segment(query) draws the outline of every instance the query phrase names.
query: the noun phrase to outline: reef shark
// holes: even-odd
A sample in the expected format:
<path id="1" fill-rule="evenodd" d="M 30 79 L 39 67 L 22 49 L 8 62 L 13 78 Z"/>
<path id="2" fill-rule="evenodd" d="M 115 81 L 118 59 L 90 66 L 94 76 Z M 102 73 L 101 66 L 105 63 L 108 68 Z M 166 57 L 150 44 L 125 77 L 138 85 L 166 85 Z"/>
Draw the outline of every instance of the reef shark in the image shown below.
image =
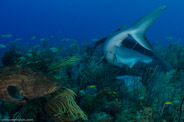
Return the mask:
<path id="1" fill-rule="evenodd" d="M 145 36 L 145 33 L 149 28 L 161 14 L 164 9 L 165 11 L 166 6 L 162 6 L 158 8 L 145 16 L 144 16 L 134 23 L 131 27 L 126 30 L 121 31 L 121 30 L 114 33 L 108 37 L 103 38 L 97 42 L 99 44 L 104 42 L 104 55 L 101 60 L 104 59 L 105 59 L 110 63 L 114 65 L 122 67 L 124 65 L 129 66 L 127 67 L 132 68 L 136 63 L 141 62 L 147 64 L 152 62 L 152 58 L 138 52 L 132 49 L 130 49 L 126 47 L 123 45 L 123 41 L 130 37 L 134 39 L 136 43 L 137 45 L 137 43 L 147 50 L 152 52 L 164 65 L 167 71 L 173 68 L 159 56 L 160 55 L 156 54 L 152 46 Z M 95 45 L 95 47 L 96 49 L 97 45 Z"/>

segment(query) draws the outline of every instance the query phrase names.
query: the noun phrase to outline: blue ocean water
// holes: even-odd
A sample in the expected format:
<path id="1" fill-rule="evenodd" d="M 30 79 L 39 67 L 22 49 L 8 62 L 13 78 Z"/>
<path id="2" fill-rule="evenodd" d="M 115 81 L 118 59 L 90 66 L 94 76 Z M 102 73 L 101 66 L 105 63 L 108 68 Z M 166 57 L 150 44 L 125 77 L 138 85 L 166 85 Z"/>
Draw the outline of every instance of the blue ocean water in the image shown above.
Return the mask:
<path id="1" fill-rule="evenodd" d="M 51 36 L 49 35 L 54 35 L 54 39 L 51 40 L 53 44 L 57 44 L 61 38 L 67 37 L 68 38 L 76 39 L 78 43 L 83 42 L 90 42 L 92 38 L 99 38 L 108 35 L 118 28 L 119 25 L 125 25 L 128 27 L 136 21 L 137 19 L 162 5 L 166 5 L 167 8 L 158 19 L 151 27 L 146 34 L 151 43 L 155 43 L 157 41 L 159 44 L 167 46 L 171 42 L 180 40 L 181 43 L 184 44 L 183 38 L 184 16 L 183 12 L 184 8 L 183 7 L 184 1 L 180 0 L 176 1 L 172 0 L 130 0 L 126 1 L 120 0 L 51 0 L 0 0 L 0 35 L 9 33 L 14 36 L 11 38 L 0 38 L 0 44 L 4 44 L 6 45 L 17 38 L 24 38 L 20 43 L 24 44 L 28 43 L 33 45 L 39 43 L 39 38 L 46 38 Z M 0 57 L 8 49 L 0 48 Z M 34 35 L 38 38 L 32 42 L 30 39 Z M 172 39 L 166 39 L 166 37 L 171 36 L 174 38 Z"/>
<path id="2" fill-rule="evenodd" d="M 30 47 L 38 44 L 42 44 L 41 38 L 46 38 L 51 45 L 51 47 L 57 47 L 61 43 L 61 39 L 66 38 L 77 40 L 78 45 L 88 41 L 92 45 L 96 42 L 92 39 L 108 36 L 121 26 L 123 26 L 125 30 L 141 17 L 161 6 L 166 4 L 166 9 L 146 33 L 146 36 L 153 45 L 158 44 L 167 47 L 170 43 L 180 42 L 181 45 L 184 45 L 184 30 L 183 32 L 184 24 L 184 13 L 183 15 L 184 7 L 184 1 L 182 0 L 126 0 L 51 0 L 0 0 L 0 58 L 1 59 L 5 52 L 9 51 L 8 45 L 13 41 L 14 41 L 18 38 L 23 40 L 18 41 L 21 45 L 19 46 L 24 46 L 28 44 Z M 169 55 L 169 52 L 158 55 L 164 56 L 162 55 L 165 54 L 165 58 L 172 63 L 174 68 L 177 69 L 165 74 L 161 72 L 157 72 L 157 66 L 152 73 L 155 73 L 154 80 L 157 81 L 157 75 L 159 76 L 158 81 L 160 84 L 155 84 L 148 82 L 151 84 L 140 84 L 142 85 L 150 87 L 151 92 L 146 92 L 141 88 L 141 93 L 136 93 L 142 95 L 142 91 L 146 97 L 148 102 L 155 99 L 160 99 L 156 96 L 149 96 L 149 93 L 153 95 L 156 92 L 162 101 L 161 105 L 158 101 L 158 110 L 152 110 L 151 106 L 143 105 L 141 109 L 135 109 L 137 113 L 147 111 L 151 111 L 151 117 L 154 112 L 153 119 L 157 120 L 163 117 L 167 120 L 167 116 L 175 115 L 175 109 L 178 113 L 177 116 L 183 112 L 178 109 L 183 96 L 183 62 L 178 62 L 183 60 L 182 48 L 178 54 L 178 55 Z M 102 111 L 107 113 L 105 108 L 111 110 L 111 106 L 116 113 L 119 113 L 116 103 L 120 103 L 120 100 L 126 101 L 126 98 L 118 97 L 122 95 L 127 96 L 130 104 L 134 100 L 138 99 L 140 105 L 144 104 L 142 96 L 137 96 L 129 101 L 129 97 L 126 93 L 119 95 L 118 90 L 112 87 L 109 91 L 105 86 L 108 86 L 108 80 L 112 82 L 111 77 L 115 78 L 114 74 L 117 69 L 108 65 L 99 68 L 99 71 L 103 71 L 102 76 L 106 80 L 101 79 L 97 72 L 89 72 L 93 70 L 88 69 L 88 61 L 91 63 L 86 55 L 82 61 L 85 62 L 76 72 L 76 74 L 80 77 L 84 70 L 88 70 L 89 75 L 84 73 L 85 78 L 83 80 L 88 83 L 77 85 L 79 78 L 74 78 L 75 76 L 71 78 L 71 83 L 69 80 L 62 86 L 64 86 L 68 83 L 70 87 L 74 86 L 80 90 L 77 94 L 79 96 L 76 101 L 92 119 L 93 116 L 88 113 L 88 109 L 92 111 L 95 107 L 89 108 L 85 106 L 84 96 L 86 89 L 86 93 L 91 95 L 98 94 L 97 92 L 105 90 L 112 92 L 111 96 L 106 100 L 108 101 L 112 101 L 116 104 L 108 104 L 110 107 L 102 106 L 105 102 L 98 105 L 105 109 Z M 74 71 L 75 67 L 71 72 L 67 71 L 58 75 L 51 74 L 56 78 L 61 80 L 66 78 L 59 75 L 67 74 L 69 78 Z M 35 53 L 28 54 L 22 58 L 19 57 L 22 61 L 27 58 L 34 63 L 41 69 L 38 62 L 30 59 Z M 15 74 L 17 73 L 13 71 L 16 69 L 24 70 L 19 67 L 13 67 L 12 69 L 4 70 L 3 67 L 1 73 L 11 71 Z M 151 76 L 152 69 L 146 70 L 144 76 L 148 75 L 147 79 L 150 80 L 153 76 Z M 177 100 L 169 99 L 174 94 L 169 94 L 171 92 L 179 94 Z M 171 104 L 176 108 L 170 113 L 171 108 L 164 111 L 164 107 L 169 108 Z M 6 109 L 0 109 L 0 112 L 4 114 L 4 118 L 6 118 Z M 125 84 L 121 83 L 121 90 L 122 94 L 124 86 L 128 88 Z M 155 118 L 155 111 L 160 114 L 160 118 Z M 127 81 L 133 81 L 130 85 L 134 89 L 135 82 L 132 80 Z M 133 78 L 134 71 L 132 70 L 132 76 L 127 75 L 128 78 Z M 152 87 L 157 88 L 158 92 L 152 91 Z M 2 37 L 7 34 L 13 35 L 11 37 Z M 106 83 L 104 86 L 103 83 L 96 84 L 101 80 Z M 126 74 L 127 72 L 122 70 L 119 74 Z M 163 97 L 162 94 L 166 94 L 168 92 L 168 96 Z M 130 98 L 135 96 L 134 94 L 130 94 Z M 174 53 L 178 51 L 170 49 Z M 73 79 L 77 81 L 75 85 Z M 31 40 L 32 36 L 36 39 Z M 7 47 L 1 47 L 3 44 Z M 182 54 L 181 59 L 180 58 L 180 52 Z M 19 72 L 21 77 L 22 73 L 23 72 Z M 160 106 L 163 107 L 161 112 Z M 118 119 L 111 113 L 114 118 Z M 174 59 L 170 60 L 170 56 Z M 25 60 L 22 64 L 26 64 Z M 40 65 L 44 65 L 42 61 Z M 28 64 L 31 68 L 32 64 Z M 11 75 L 11 73 L 7 73 L 7 75 Z M 5 78 L 2 74 L 1 78 Z M 99 85 L 103 87 L 99 89 Z M 137 71 L 137 74 L 142 72 Z M 1 107 L 3 106 L 0 100 Z M 0 60 L 0 66 L 2 65 Z M 34 75 L 34 73 L 28 76 Z M 172 80 L 172 83 L 168 82 Z M 139 108 L 139 104 L 137 104 L 138 108 Z M 182 109 L 182 103 L 180 107 Z M 2 116 L 0 113 L 0 119 Z M 12 78 L 11 76 L 7 78 Z M 143 109 L 144 107 L 148 108 Z M 97 82 L 96 80 L 97 75 Z"/>

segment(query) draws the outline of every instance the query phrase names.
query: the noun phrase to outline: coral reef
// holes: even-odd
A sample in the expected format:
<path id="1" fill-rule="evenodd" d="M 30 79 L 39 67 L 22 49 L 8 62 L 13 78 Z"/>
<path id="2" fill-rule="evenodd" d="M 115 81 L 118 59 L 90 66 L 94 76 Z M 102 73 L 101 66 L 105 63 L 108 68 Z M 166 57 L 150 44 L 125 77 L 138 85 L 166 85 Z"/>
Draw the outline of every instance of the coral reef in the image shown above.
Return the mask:
<path id="1" fill-rule="evenodd" d="M 2 64 L 5 66 L 11 66 L 16 65 L 17 59 L 17 58 L 21 57 L 21 55 L 16 53 L 13 51 L 9 51 L 7 52 L 6 52 L 2 58 Z"/>
<path id="2" fill-rule="evenodd" d="M 175 68 L 167 72 L 163 72 L 161 67 L 157 64 L 151 64 L 151 66 L 141 67 L 138 66 L 131 69 L 123 67 L 122 68 L 118 68 L 109 64 L 105 61 L 98 64 L 103 51 L 98 47 L 93 54 L 93 48 L 89 43 L 85 43 L 80 47 L 74 39 L 68 46 L 59 46 L 59 52 L 54 53 L 49 50 L 50 46 L 47 41 L 44 41 L 43 47 L 35 48 L 20 47 L 15 43 L 10 43 L 10 51 L 5 54 L 2 60 L 3 60 L 5 66 L 10 66 L 12 67 L 0 67 L 0 108 L 1 118 L 28 119 L 33 119 L 40 122 L 47 122 L 61 121 L 59 122 L 76 121 L 81 122 L 85 120 L 91 122 L 162 122 L 166 121 L 171 122 L 178 121 L 179 118 L 183 121 L 184 112 L 182 102 L 181 104 L 184 94 L 184 47 L 178 43 L 172 44 L 168 47 L 155 47 L 156 51 L 168 62 Z M 131 78 L 127 81 L 117 78 L 123 78 L 120 76 L 127 76 Z M 138 77 L 138 79 L 134 79 L 131 77 Z M 13 65 L 20 65 L 18 66 L 12 66 Z"/>
<path id="3" fill-rule="evenodd" d="M 12 67 L 7 67 L 3 68 L 3 66 L 0 70 L 0 99 L 2 100 L 14 102 L 18 102 L 20 104 L 27 102 L 26 103 L 22 109 L 14 114 L 13 118 L 19 119 L 23 117 L 29 119 L 31 118 L 38 121 L 37 117 L 41 112 L 43 116 L 46 113 L 41 109 L 44 108 L 43 103 L 47 104 L 46 105 L 46 109 L 49 114 L 53 115 L 53 118 L 60 121 L 69 121 L 67 120 L 73 121 L 81 118 L 82 119 L 86 120 L 88 118 L 87 117 L 77 104 L 76 104 L 74 100 L 75 94 L 72 90 L 62 88 L 58 81 L 55 79 L 51 77 L 47 77 L 42 74 L 39 73 L 26 68 L 23 68 L 19 66 L 16 66 Z M 18 91 L 18 95 L 22 96 L 24 98 L 18 99 L 16 98 L 8 91 L 9 87 L 15 87 L 19 89 Z M 60 90 L 60 92 L 56 95 L 52 97 L 46 95 L 49 95 L 57 91 Z M 36 107 L 35 104 L 40 106 Z M 61 91 L 61 88 L 65 90 Z"/>
<path id="4" fill-rule="evenodd" d="M 58 71 L 61 69 L 65 69 L 70 66 L 74 64 L 75 62 L 79 61 L 79 58 L 76 56 L 72 56 L 74 57 L 64 58 L 63 58 L 56 62 L 54 62 L 50 65 L 48 66 L 47 71 L 48 72 L 50 73 Z"/>
<path id="5" fill-rule="evenodd" d="M 168 48 L 158 47 L 156 49 L 166 61 L 170 63 L 175 69 L 182 69 L 183 71 L 184 63 L 184 50 L 182 46 L 179 46 L 181 45 L 177 42 L 175 43 L 171 43 Z"/>
<path id="6" fill-rule="evenodd" d="M 17 58 L 16 64 L 21 66 L 30 68 L 36 70 L 44 72 L 46 72 L 47 68 L 52 62 L 53 58 L 51 56 L 44 52 L 41 53 L 37 52 L 28 52 L 30 53 L 20 56 L 22 57 Z"/>

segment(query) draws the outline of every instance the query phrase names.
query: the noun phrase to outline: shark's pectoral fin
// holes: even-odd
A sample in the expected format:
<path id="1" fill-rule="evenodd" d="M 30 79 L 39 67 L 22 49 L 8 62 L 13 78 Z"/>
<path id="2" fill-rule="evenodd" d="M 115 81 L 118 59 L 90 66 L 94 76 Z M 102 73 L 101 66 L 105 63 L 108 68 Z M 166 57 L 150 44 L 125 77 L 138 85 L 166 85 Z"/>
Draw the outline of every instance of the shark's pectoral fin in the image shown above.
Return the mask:
<path id="1" fill-rule="evenodd" d="M 145 36 L 145 33 L 155 21 L 159 16 L 162 12 L 164 9 L 165 11 L 166 6 L 160 6 L 162 7 L 158 8 L 152 12 L 143 17 L 136 22 L 134 22 L 136 23 L 132 25 L 129 30 L 130 30 L 130 31 L 129 35 L 135 39 L 140 45 L 147 49 L 152 51 L 153 49 L 151 45 Z"/>
<path id="2" fill-rule="evenodd" d="M 152 52 L 153 48 L 152 46 L 146 37 L 144 33 L 135 32 L 131 32 L 133 33 L 128 36 L 130 36 L 134 39 L 135 39 L 137 43 L 138 43 L 146 49 L 151 50 Z M 139 43 L 140 42 L 142 43 Z M 145 42 L 147 43 L 144 43 Z M 143 46 L 143 44 L 144 44 L 144 45 Z M 135 46 L 136 46 L 136 45 L 135 44 Z M 144 46 L 145 45 L 147 46 Z M 150 48 L 147 48 L 148 47 Z"/>
<path id="3" fill-rule="evenodd" d="M 124 65 L 128 67 L 128 68 L 132 68 L 138 61 L 136 57 L 137 56 L 132 55 L 131 53 L 136 51 L 130 50 L 132 51 L 130 52 L 129 53 L 130 49 L 129 49 L 125 47 L 117 47 L 115 52 L 115 56 L 113 57 L 115 57 L 115 61 L 120 65 L 118 66 L 123 66 Z"/>
<path id="4" fill-rule="evenodd" d="M 128 57 L 126 60 L 126 57 L 121 57 L 117 54 L 115 54 L 116 60 L 116 61 L 119 65 L 119 66 L 123 67 L 121 66 L 127 66 L 125 67 L 131 68 L 137 63 L 136 59 L 132 58 L 134 57 L 128 59 Z"/>
<path id="5" fill-rule="evenodd" d="M 117 47 L 114 55 L 115 55 L 117 63 L 118 64 L 126 65 L 126 66 L 130 68 L 134 67 L 135 64 L 139 63 L 148 64 L 152 62 L 152 58 L 149 57 L 134 50 L 124 47 Z"/>

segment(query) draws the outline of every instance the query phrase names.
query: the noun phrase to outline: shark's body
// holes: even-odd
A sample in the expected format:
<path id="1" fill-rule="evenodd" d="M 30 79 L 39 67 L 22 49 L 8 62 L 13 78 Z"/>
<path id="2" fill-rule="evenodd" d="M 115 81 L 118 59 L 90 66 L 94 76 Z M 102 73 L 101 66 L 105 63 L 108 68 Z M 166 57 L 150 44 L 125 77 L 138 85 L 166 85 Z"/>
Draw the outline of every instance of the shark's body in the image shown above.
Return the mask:
<path id="1" fill-rule="evenodd" d="M 150 13 L 140 19 L 128 29 L 124 31 L 119 31 L 113 34 L 109 37 L 107 39 L 104 44 L 104 58 L 110 63 L 117 66 L 121 66 L 125 65 L 131 68 L 137 63 L 140 62 L 142 62 L 146 64 L 152 62 L 152 59 L 149 57 L 134 50 L 129 49 L 125 47 L 122 43 L 122 42 L 130 36 L 131 37 L 140 45 L 144 48 L 154 53 L 153 47 L 151 45 L 147 39 L 146 40 L 145 34 L 146 30 L 150 27 L 161 13 L 165 8 L 165 6 L 161 6 L 161 7 Z M 166 66 L 167 70 L 171 69 L 170 65 L 166 64 L 163 64 Z M 164 61 L 163 59 L 163 63 L 167 63 Z"/>
<path id="2" fill-rule="evenodd" d="M 152 59 L 149 57 L 138 52 L 125 47 L 121 42 L 127 38 L 128 38 L 128 31 L 120 31 L 115 33 L 107 40 L 106 41 L 104 45 L 104 52 L 106 60 L 110 63 L 117 66 L 121 67 L 125 65 L 126 66 L 130 68 L 132 68 L 135 64 L 139 62 L 150 63 L 152 62 Z"/>

